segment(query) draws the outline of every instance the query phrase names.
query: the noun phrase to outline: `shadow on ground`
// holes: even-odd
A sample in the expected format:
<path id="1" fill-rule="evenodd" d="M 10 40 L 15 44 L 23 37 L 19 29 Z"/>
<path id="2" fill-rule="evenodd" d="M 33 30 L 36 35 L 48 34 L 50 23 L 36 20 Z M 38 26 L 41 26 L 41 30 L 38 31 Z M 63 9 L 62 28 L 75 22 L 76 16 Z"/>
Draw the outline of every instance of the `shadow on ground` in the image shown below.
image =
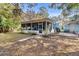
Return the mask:
<path id="1" fill-rule="evenodd" d="M 79 51 L 74 52 L 64 53 L 57 54 L 56 56 L 79 56 Z"/>
<path id="2" fill-rule="evenodd" d="M 68 56 L 73 55 L 74 56 L 78 56 L 79 54 L 79 40 L 75 39 L 76 38 L 71 38 L 59 36 L 53 36 L 46 38 L 44 37 L 40 38 L 36 38 L 34 37 L 24 41 L 19 42 L 21 41 L 12 42 L 14 43 L 12 44 L 11 44 L 4 46 L 0 46 L 0 55 L 3 56 L 64 56 L 64 55 Z"/>

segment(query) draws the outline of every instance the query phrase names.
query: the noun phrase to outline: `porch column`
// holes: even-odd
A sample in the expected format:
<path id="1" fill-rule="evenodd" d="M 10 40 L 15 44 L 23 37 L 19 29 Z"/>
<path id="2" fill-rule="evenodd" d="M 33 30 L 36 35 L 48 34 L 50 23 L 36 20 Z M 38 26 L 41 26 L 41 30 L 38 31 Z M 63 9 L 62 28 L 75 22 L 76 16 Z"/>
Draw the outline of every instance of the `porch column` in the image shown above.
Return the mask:
<path id="1" fill-rule="evenodd" d="M 45 31 L 46 29 L 46 34 L 48 34 L 47 25 L 47 20 L 46 22 L 46 26 Z"/>
<path id="2" fill-rule="evenodd" d="M 43 31 L 43 21 L 42 23 L 42 33 Z"/>
<path id="3" fill-rule="evenodd" d="M 38 32 L 39 30 L 39 22 L 36 24 L 38 24 L 37 28 L 38 26 Z"/>
<path id="4" fill-rule="evenodd" d="M 27 25 L 25 23 L 25 27 L 27 31 Z"/>
<path id="5" fill-rule="evenodd" d="M 31 23 L 31 31 L 32 29 L 32 21 Z"/>
<path id="6" fill-rule="evenodd" d="M 51 31 L 51 24 L 49 22 L 49 34 Z"/>
<path id="7" fill-rule="evenodd" d="M 39 22 L 37 23 L 38 25 L 37 24 L 38 32 L 37 34 L 39 34 Z"/>

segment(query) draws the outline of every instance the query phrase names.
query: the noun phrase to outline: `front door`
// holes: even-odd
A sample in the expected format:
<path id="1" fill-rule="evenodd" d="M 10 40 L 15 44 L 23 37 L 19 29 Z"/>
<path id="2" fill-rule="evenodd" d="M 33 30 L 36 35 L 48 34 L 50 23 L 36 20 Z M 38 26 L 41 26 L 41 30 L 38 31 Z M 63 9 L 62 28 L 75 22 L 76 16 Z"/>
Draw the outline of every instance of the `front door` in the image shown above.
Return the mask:
<path id="1" fill-rule="evenodd" d="M 42 24 L 41 23 L 37 26 L 39 27 L 38 31 L 39 29 L 39 33 L 42 33 Z"/>

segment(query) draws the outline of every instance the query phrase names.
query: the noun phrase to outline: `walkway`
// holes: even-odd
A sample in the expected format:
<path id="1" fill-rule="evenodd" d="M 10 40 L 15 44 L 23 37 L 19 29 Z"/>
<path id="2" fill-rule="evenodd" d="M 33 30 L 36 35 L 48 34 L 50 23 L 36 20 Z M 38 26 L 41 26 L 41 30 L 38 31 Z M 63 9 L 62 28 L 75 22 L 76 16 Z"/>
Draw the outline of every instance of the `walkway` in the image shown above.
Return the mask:
<path id="1" fill-rule="evenodd" d="M 67 36 L 78 37 L 78 35 L 70 33 L 60 33 L 57 35 Z"/>
<path id="2" fill-rule="evenodd" d="M 21 42 L 24 41 L 25 41 L 32 38 L 43 38 L 39 35 L 34 35 L 23 39 L 17 40 Z"/>

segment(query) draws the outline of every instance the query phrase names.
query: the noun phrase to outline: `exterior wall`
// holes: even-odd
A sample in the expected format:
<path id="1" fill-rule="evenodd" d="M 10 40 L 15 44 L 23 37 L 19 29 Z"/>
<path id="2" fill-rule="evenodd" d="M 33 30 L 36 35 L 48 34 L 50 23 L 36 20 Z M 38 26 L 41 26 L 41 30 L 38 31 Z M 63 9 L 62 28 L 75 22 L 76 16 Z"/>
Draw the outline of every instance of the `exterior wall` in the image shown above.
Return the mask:
<path id="1" fill-rule="evenodd" d="M 71 25 L 66 25 L 64 28 L 64 30 L 69 30 L 71 32 L 79 32 L 79 24 L 69 24 Z"/>
<path id="2" fill-rule="evenodd" d="M 74 32 L 75 30 L 75 28 L 76 24 L 73 24 L 69 25 L 69 30 L 70 32 Z"/>

